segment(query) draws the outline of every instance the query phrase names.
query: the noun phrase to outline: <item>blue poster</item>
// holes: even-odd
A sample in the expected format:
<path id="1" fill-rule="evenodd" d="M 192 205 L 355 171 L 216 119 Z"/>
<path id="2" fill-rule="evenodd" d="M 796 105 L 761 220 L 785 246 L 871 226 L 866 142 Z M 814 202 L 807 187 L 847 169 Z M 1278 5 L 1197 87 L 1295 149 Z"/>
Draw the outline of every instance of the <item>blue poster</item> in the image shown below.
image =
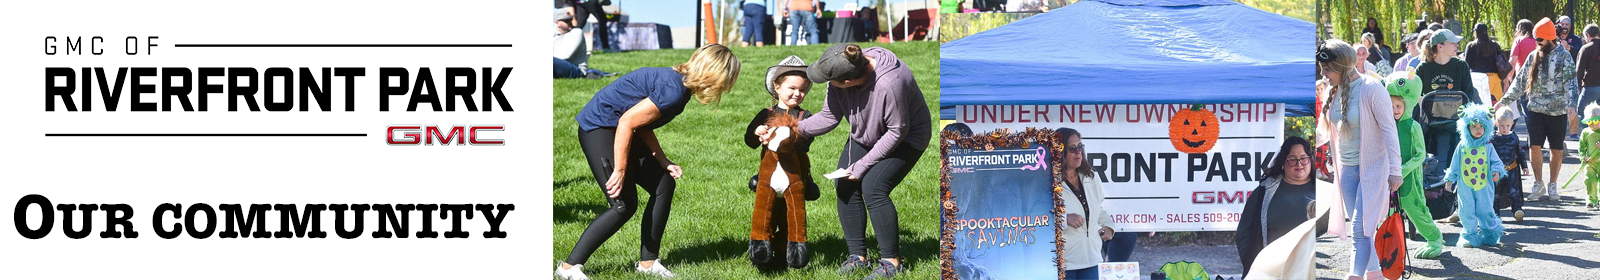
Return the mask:
<path id="1" fill-rule="evenodd" d="M 1042 145 L 1031 145 L 1027 142 L 1017 143 L 1027 148 L 970 148 L 948 147 L 943 159 L 947 170 L 948 189 L 944 197 L 944 241 L 949 248 L 947 259 L 950 264 L 947 268 L 957 279 L 1056 279 L 1058 274 L 1055 238 L 1055 196 L 1049 150 Z"/>

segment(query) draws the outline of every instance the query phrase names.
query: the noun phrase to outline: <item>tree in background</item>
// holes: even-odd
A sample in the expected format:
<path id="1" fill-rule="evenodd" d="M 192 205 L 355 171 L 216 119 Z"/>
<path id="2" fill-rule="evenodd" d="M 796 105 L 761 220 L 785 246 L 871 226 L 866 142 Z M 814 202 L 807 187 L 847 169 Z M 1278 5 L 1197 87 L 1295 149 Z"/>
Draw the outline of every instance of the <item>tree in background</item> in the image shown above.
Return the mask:
<path id="1" fill-rule="evenodd" d="M 1415 29 L 1414 21 L 1423 19 L 1423 14 L 1427 15 L 1427 22 L 1435 22 L 1434 16 L 1454 15 L 1464 28 L 1463 41 L 1474 40 L 1472 32 L 1467 32 L 1474 23 L 1485 23 L 1491 26 L 1491 36 L 1504 47 L 1508 47 L 1517 21 L 1521 19 L 1537 20 L 1544 17 L 1557 18 L 1562 15 L 1571 15 L 1574 19 L 1574 26 L 1579 27 L 1600 20 L 1600 0 L 1382 0 L 1354 0 L 1350 1 L 1318 1 L 1318 40 L 1322 40 L 1331 37 L 1353 42 L 1358 38 L 1367 18 L 1376 18 L 1384 32 L 1385 42 L 1399 42 L 1401 37 Z M 1394 43 L 1387 43 L 1397 51 L 1402 49 Z"/>

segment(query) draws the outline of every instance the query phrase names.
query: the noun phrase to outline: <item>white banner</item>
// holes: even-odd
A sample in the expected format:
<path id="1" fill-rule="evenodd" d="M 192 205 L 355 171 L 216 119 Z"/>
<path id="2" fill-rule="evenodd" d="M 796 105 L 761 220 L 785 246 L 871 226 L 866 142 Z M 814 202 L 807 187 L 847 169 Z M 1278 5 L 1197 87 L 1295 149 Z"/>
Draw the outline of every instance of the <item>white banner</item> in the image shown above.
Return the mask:
<path id="1" fill-rule="evenodd" d="M 1271 162 L 1283 140 L 1284 105 L 1280 103 L 1257 104 L 1211 104 L 1203 107 L 1210 112 L 1177 118 L 1181 110 L 1190 110 L 1191 105 L 1179 104 L 1045 105 L 958 105 L 957 122 L 965 124 L 978 133 L 1004 128 L 1015 130 L 1031 127 L 1077 129 L 1082 135 L 1088 158 L 1106 193 L 1105 211 L 1111 214 L 1114 229 L 1120 232 L 1189 231 L 1230 231 L 1235 229 L 1248 193 L 1256 187 L 1261 173 Z M 1172 139 L 1175 135 L 1201 148 L 1184 149 L 1191 151 L 1206 147 L 1202 141 L 1211 141 L 1209 148 L 1199 153 L 1187 153 L 1179 150 Z M 1192 121 L 1180 134 L 1173 134 L 1169 127 L 1176 121 Z M 1219 127 L 1214 135 L 1199 130 L 1198 120 Z"/>

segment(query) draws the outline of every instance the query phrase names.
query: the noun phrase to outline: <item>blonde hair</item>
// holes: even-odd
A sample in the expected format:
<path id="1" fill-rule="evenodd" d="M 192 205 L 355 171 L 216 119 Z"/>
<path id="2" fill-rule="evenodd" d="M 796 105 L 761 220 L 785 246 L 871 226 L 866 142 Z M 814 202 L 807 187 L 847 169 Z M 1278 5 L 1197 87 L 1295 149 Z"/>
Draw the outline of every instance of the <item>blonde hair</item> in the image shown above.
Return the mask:
<path id="1" fill-rule="evenodd" d="M 1585 116 L 1600 116 L 1600 104 L 1588 104 L 1584 109 L 1587 113 Z"/>
<path id="2" fill-rule="evenodd" d="M 1497 124 L 1503 122 L 1509 121 L 1514 122 L 1515 120 L 1514 116 L 1514 112 L 1511 108 L 1507 107 L 1502 107 L 1495 111 L 1495 119 Z"/>
<path id="3" fill-rule="evenodd" d="M 1330 81 L 1330 85 L 1332 89 L 1332 93 L 1329 98 L 1337 97 L 1342 99 L 1340 103 L 1345 107 L 1341 111 L 1348 110 L 1350 95 L 1349 83 L 1361 77 L 1355 67 L 1356 63 L 1362 62 L 1365 58 L 1357 58 L 1355 54 L 1355 49 L 1347 43 L 1338 39 L 1329 39 L 1323 43 L 1323 48 L 1333 53 L 1337 58 L 1333 61 L 1324 64 L 1332 66 L 1330 70 L 1340 74 L 1342 81 Z M 1325 112 L 1332 103 L 1333 102 L 1324 102 Z"/>
<path id="4" fill-rule="evenodd" d="M 713 44 L 698 48 L 687 62 L 674 66 L 673 69 L 684 76 L 683 83 L 701 104 L 719 103 L 722 94 L 731 90 L 738 78 L 741 64 L 737 57 L 725 46 L 718 44 Z"/>

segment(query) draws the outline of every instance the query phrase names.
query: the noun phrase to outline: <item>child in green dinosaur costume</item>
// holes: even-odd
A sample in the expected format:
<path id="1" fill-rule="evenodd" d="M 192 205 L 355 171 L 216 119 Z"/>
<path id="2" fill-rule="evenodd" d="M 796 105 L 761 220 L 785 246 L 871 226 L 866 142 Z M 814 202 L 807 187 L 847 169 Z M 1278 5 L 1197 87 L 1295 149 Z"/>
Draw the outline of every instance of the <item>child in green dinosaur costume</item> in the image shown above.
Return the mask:
<path id="1" fill-rule="evenodd" d="M 1423 190 L 1422 162 L 1426 158 L 1425 143 L 1420 124 L 1412 118 L 1412 113 L 1419 103 L 1422 82 L 1410 72 L 1397 72 L 1385 79 L 1386 88 L 1395 102 L 1397 123 L 1396 128 L 1399 136 L 1404 182 L 1398 191 L 1401 207 L 1408 215 L 1420 235 L 1427 241 L 1427 245 L 1417 250 L 1414 255 L 1415 258 L 1435 258 L 1442 252 L 1443 246 L 1441 233 L 1435 224 L 1427 207 Z"/>
<path id="2" fill-rule="evenodd" d="M 1600 145 L 1600 125 L 1600 105 L 1590 104 L 1585 109 L 1590 117 L 1582 121 L 1587 127 L 1582 132 L 1580 139 L 1580 153 L 1587 172 L 1585 183 L 1588 199 L 1588 210 L 1600 210 L 1600 197 L 1597 192 L 1600 188 L 1597 184 L 1600 184 Z"/>

